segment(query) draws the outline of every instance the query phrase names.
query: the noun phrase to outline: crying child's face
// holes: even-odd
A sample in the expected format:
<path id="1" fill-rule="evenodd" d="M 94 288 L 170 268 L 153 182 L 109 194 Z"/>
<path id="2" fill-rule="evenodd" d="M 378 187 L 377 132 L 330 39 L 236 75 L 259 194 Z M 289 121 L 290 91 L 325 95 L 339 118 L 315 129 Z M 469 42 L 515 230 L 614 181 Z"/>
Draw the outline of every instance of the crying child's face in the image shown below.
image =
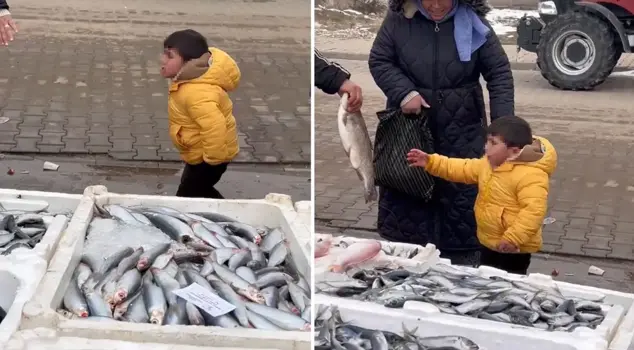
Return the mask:
<path id="1" fill-rule="evenodd" d="M 179 53 L 174 49 L 169 48 L 165 48 L 161 56 L 161 75 L 166 78 L 174 78 L 179 72 L 183 65 L 183 60 Z"/>

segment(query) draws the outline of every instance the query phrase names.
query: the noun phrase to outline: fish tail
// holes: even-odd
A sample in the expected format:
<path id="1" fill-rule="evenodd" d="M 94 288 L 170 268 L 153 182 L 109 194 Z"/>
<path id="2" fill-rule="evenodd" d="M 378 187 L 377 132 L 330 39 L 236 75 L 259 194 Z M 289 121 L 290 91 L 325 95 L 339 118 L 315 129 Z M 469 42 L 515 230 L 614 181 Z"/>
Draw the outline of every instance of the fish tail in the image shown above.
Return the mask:
<path id="1" fill-rule="evenodd" d="M 364 197 L 366 204 L 372 202 L 376 201 L 378 199 L 378 195 L 375 184 L 366 184 L 365 187 Z"/>

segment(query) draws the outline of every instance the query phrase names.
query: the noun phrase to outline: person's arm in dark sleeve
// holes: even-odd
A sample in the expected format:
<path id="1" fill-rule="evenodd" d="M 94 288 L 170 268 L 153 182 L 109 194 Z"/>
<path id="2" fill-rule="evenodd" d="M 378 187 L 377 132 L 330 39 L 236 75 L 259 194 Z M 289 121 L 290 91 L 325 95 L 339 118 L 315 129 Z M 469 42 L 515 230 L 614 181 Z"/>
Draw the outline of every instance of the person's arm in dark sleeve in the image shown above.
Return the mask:
<path id="1" fill-rule="evenodd" d="M 491 29 L 486 42 L 479 50 L 478 59 L 478 63 L 481 74 L 486 81 L 490 100 L 490 116 L 492 121 L 503 116 L 514 116 L 514 81 L 509 59 L 499 39 L 492 29 Z M 485 24 L 491 28 L 489 24 L 485 22 Z"/>
<path id="2" fill-rule="evenodd" d="M 7 0 L 0 0 L 0 10 L 9 10 L 9 7 L 7 2 L 5 1 Z"/>
<path id="3" fill-rule="evenodd" d="M 392 21 L 398 15 L 390 11 L 385 18 L 378 32 L 371 49 L 368 62 L 370 71 L 373 78 L 378 87 L 383 91 L 389 101 L 399 102 L 402 106 L 413 98 L 419 95 L 414 84 L 397 64 L 397 54 L 393 42 L 394 35 Z"/>
<path id="4" fill-rule="evenodd" d="M 350 78 L 351 74 L 344 68 L 338 64 L 327 59 L 316 49 L 314 49 L 314 62 L 315 86 L 328 94 L 333 94 L 337 93 L 344 82 Z"/>

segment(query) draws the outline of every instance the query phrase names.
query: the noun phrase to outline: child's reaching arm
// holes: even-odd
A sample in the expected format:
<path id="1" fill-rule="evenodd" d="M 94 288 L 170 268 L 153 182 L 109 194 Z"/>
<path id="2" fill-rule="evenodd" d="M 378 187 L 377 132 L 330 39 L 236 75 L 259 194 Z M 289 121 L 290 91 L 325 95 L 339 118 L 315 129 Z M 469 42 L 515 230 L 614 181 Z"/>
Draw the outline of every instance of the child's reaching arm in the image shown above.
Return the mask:
<path id="1" fill-rule="evenodd" d="M 200 132 L 203 146 L 203 159 L 205 163 L 212 164 L 217 164 L 226 157 L 226 145 L 225 140 L 227 129 L 224 115 L 221 111 L 217 102 L 212 98 L 213 94 L 191 94 L 187 100 L 188 112 L 191 117 L 199 126 L 201 130 Z"/>
<path id="2" fill-rule="evenodd" d="M 520 206 L 520 210 L 515 221 L 511 226 L 507 228 L 502 238 L 502 240 L 510 243 L 519 248 L 525 244 L 531 237 L 539 231 L 543 224 L 543 220 L 546 214 L 547 208 L 547 201 L 549 185 L 549 178 L 547 174 L 543 172 L 526 175 L 518 184 L 517 198 Z"/>
<path id="3" fill-rule="evenodd" d="M 476 184 L 478 181 L 478 176 L 482 168 L 486 163 L 486 158 L 476 159 L 469 159 L 451 158 L 436 154 L 428 154 L 419 150 L 411 150 L 407 155 L 410 166 L 415 166 L 424 167 L 427 172 L 432 175 L 452 182 L 456 182 L 468 184 Z"/>

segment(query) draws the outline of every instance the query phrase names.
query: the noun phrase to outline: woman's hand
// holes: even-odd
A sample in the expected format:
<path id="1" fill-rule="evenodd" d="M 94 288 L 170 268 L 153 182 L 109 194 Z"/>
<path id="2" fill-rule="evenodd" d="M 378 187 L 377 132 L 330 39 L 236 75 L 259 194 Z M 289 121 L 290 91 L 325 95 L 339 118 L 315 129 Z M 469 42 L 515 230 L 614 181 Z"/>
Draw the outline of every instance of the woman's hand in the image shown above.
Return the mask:
<path id="1" fill-rule="evenodd" d="M 404 105 L 403 104 L 402 109 L 403 113 L 408 114 L 420 114 L 422 107 L 429 108 L 430 108 L 430 106 L 424 99 L 421 95 L 417 95 L 409 101 Z"/>
<path id="2" fill-rule="evenodd" d="M 17 26 L 13 20 L 10 14 L 1 16 L 0 17 L 0 44 L 6 46 L 14 39 L 14 34 L 18 32 Z"/>
<path id="3" fill-rule="evenodd" d="M 407 156 L 407 160 L 411 167 L 421 167 L 425 168 L 428 163 L 429 159 L 429 154 L 417 149 L 413 149 L 408 152 Z"/>

